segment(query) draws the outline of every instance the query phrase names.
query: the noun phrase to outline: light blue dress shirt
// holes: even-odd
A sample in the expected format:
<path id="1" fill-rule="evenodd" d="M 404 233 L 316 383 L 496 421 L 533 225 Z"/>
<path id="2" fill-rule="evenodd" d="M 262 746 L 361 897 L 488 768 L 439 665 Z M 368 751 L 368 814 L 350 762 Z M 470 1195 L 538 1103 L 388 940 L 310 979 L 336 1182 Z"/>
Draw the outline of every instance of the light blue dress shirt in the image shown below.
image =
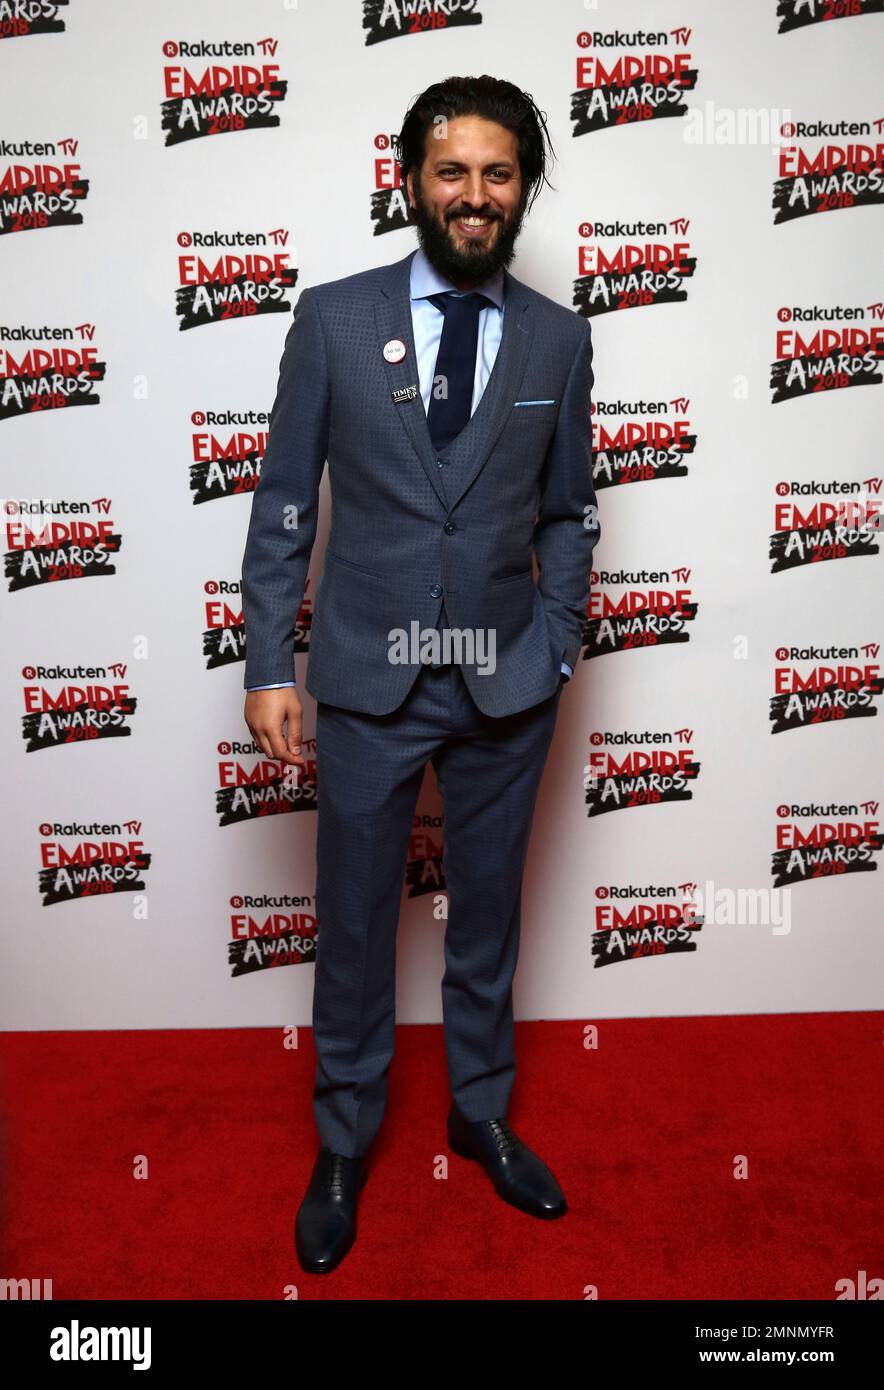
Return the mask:
<path id="1" fill-rule="evenodd" d="M 428 296 L 447 291 L 462 294 L 434 268 L 420 247 L 412 259 L 410 274 L 410 288 L 412 323 L 421 395 L 425 411 L 429 412 L 435 366 L 441 339 L 444 315 L 430 300 Z M 479 316 L 477 348 L 471 415 L 475 412 L 489 379 L 500 345 L 505 304 L 503 271 L 501 270 L 474 290 L 487 296 L 494 303 L 482 307 Z M 295 680 L 247 688 L 251 691 L 295 686 Z M 564 661 L 560 667 L 569 680 L 573 669 Z"/>

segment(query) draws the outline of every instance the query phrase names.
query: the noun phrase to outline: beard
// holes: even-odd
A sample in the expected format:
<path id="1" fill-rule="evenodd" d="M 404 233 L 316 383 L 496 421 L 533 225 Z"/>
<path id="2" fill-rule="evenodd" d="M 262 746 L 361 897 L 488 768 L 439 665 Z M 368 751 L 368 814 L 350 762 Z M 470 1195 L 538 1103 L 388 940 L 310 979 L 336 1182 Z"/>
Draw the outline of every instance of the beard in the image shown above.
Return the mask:
<path id="1" fill-rule="evenodd" d="M 463 279 L 479 284 L 510 265 L 515 255 L 515 244 L 521 229 L 524 212 L 524 197 L 518 204 L 510 221 L 499 229 L 491 246 L 486 247 L 478 241 L 455 242 L 451 225 L 457 217 L 475 215 L 489 216 L 502 225 L 503 219 L 497 211 L 489 207 L 474 211 L 455 204 L 444 212 L 442 219 L 424 202 L 419 189 L 419 179 L 414 180 L 415 206 L 410 209 L 410 219 L 417 230 L 419 243 L 430 262 L 441 275 L 454 283 Z"/>

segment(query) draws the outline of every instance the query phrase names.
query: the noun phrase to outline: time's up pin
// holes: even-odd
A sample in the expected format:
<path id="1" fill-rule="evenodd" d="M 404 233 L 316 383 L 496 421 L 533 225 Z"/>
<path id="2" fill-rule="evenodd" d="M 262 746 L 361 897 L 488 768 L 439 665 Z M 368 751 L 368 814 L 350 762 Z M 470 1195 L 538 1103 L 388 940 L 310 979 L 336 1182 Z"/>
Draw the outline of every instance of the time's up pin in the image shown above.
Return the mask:
<path id="1" fill-rule="evenodd" d="M 394 390 L 391 394 L 393 402 L 397 404 L 416 399 L 418 394 L 416 385 L 412 384 Z"/>
<path id="2" fill-rule="evenodd" d="M 400 339 L 391 339 L 384 345 L 383 352 L 385 360 L 389 363 L 394 364 L 402 361 L 406 354 L 406 346 Z"/>

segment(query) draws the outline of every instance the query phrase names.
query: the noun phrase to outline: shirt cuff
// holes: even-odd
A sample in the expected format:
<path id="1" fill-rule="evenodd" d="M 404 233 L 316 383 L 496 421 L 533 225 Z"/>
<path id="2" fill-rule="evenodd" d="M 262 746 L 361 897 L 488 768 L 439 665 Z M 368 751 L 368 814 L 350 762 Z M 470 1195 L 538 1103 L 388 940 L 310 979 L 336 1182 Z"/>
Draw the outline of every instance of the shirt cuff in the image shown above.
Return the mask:
<path id="1" fill-rule="evenodd" d="M 296 684 L 294 680 L 290 681 L 266 685 L 261 685 L 253 687 L 246 687 L 247 692 L 270 689 L 292 687 Z"/>

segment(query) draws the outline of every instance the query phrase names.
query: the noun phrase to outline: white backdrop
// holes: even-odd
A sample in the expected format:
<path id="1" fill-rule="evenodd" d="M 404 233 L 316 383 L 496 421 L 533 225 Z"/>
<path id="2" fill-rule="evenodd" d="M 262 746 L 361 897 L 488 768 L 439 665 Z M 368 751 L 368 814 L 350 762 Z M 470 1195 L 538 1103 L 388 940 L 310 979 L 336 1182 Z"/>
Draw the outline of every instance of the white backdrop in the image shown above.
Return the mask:
<path id="1" fill-rule="evenodd" d="M 547 114 L 558 159 L 520 238 L 514 274 L 569 307 L 592 304 L 601 540 L 584 656 L 563 701 L 538 806 L 525 883 L 517 1016 L 576 1018 L 881 1008 L 881 553 L 874 521 L 881 507 L 881 86 L 884 19 L 872 3 L 788 6 L 773 0 L 626 0 L 594 7 L 558 0 L 481 0 L 416 7 L 450 19 L 412 34 L 400 7 L 346 0 L 168 0 L 150 5 L 75 0 L 69 5 L 0 5 L 0 234 L 5 673 L 0 721 L 6 782 L 3 962 L 4 1027 L 22 1029 L 239 1026 L 310 1022 L 316 815 L 251 748 L 243 711 L 239 576 L 254 477 L 292 306 L 301 288 L 401 258 L 417 241 L 391 214 L 389 139 L 416 93 L 445 75 L 490 72 L 527 88 Z M 445 899 L 433 877 L 442 832 L 436 780 L 426 774 L 399 934 L 399 1021 L 439 1021 Z M 258 234 L 261 246 L 199 248 L 205 263 L 245 251 L 285 256 L 280 312 L 230 313 L 182 330 L 177 294 L 194 235 Z M 213 64 L 274 65 L 268 120 L 167 143 L 162 104 Z M 650 243 L 684 247 L 675 295 L 615 295 L 600 313 L 614 270 L 597 279 L 599 260 Z M 625 425 L 666 427 L 688 442 L 656 477 L 607 471 Z M 674 60 L 688 73 L 681 95 L 655 81 L 618 119 L 617 60 Z M 775 221 L 777 180 L 791 209 L 797 158 L 822 156 L 835 171 L 801 215 Z M 670 754 L 689 770 L 659 796 L 616 764 L 645 752 Z M 106 364 L 72 392 L 72 377 L 48 383 L 33 352 L 63 347 Z M 682 592 L 681 640 L 648 643 L 647 591 Z M 225 479 L 195 493 L 191 471 L 210 438 L 235 455 Z M 857 505 L 866 529 L 817 536 L 820 504 Z M 616 931 L 612 911 L 671 925 L 692 901 L 699 920 L 661 934 Z M 98 555 L 71 556 L 50 523 L 99 527 Z M 41 206 L 28 190 L 68 164 L 67 193 Z M 773 363 L 783 356 L 806 384 L 777 401 Z M 248 44 L 240 56 L 181 56 L 180 44 Z M 772 722 L 777 692 L 814 679 L 840 688 L 804 691 Z M 326 490 L 303 616 L 320 575 L 328 515 Z M 315 708 L 304 688 L 307 636 L 296 663 L 309 740 Z M 816 843 L 780 868 L 774 856 L 801 834 Z M 609 614 L 623 599 L 640 612 L 629 634 Z M 597 123 L 582 133 L 571 112 L 589 100 Z M 845 362 L 824 360 L 836 338 L 859 350 Z M 771 558 L 773 533 L 786 530 L 788 565 Z"/>

